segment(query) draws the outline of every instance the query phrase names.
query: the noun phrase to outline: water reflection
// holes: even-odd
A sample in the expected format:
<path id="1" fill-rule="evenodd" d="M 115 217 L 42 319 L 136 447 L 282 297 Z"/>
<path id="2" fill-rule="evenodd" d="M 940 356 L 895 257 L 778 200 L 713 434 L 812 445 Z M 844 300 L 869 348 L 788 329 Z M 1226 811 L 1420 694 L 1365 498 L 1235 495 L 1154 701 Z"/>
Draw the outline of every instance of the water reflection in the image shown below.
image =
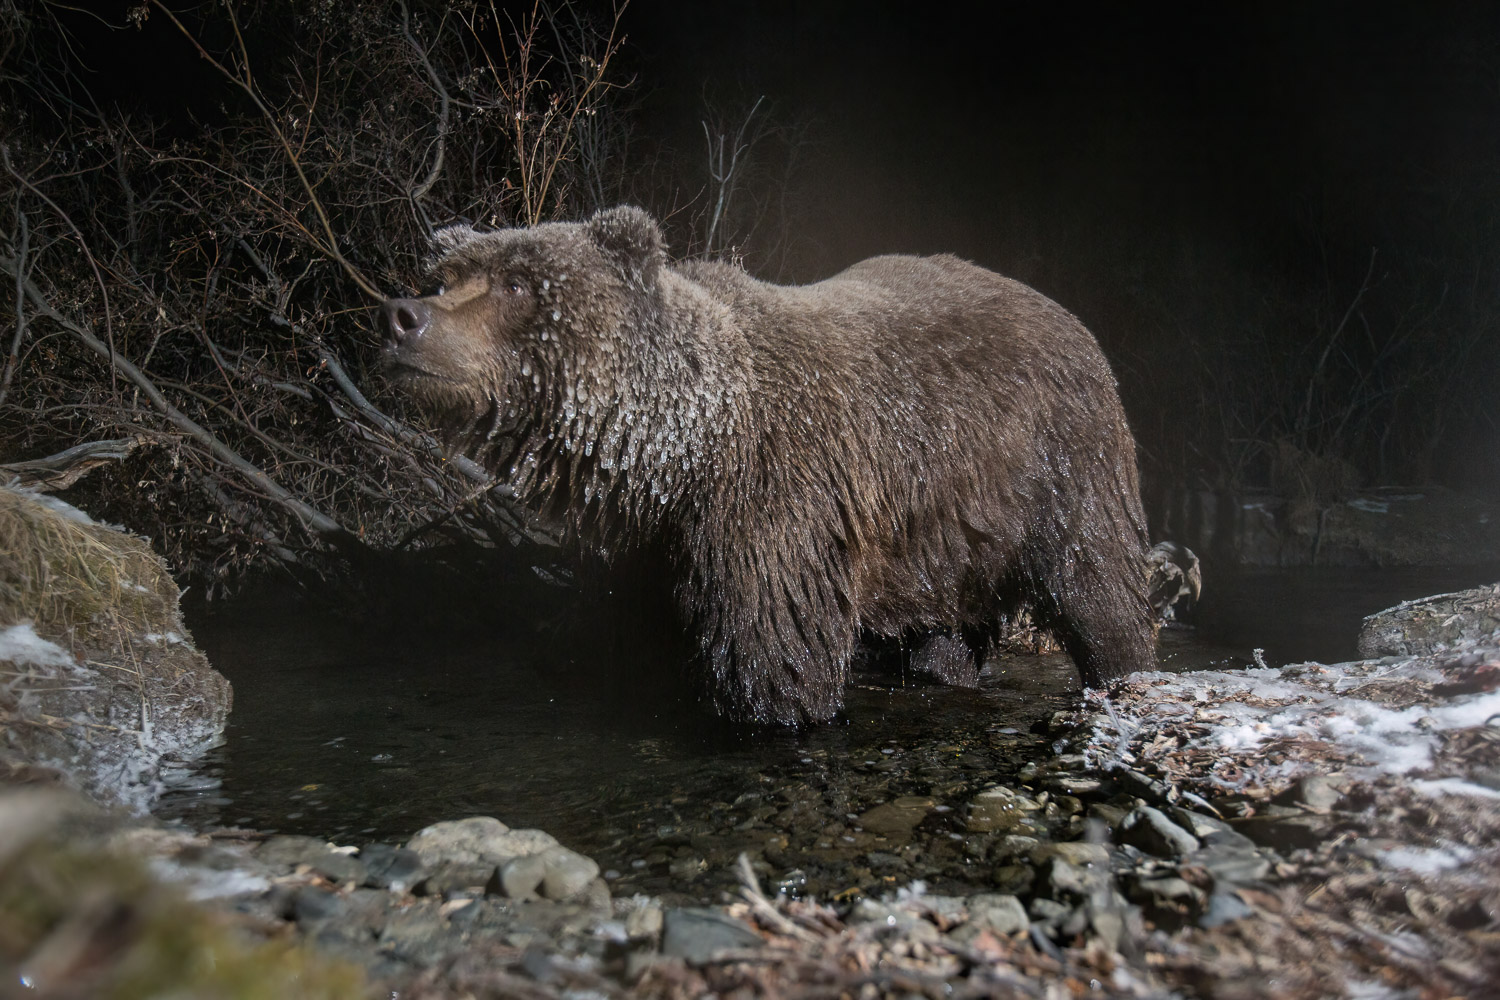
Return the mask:
<path id="1" fill-rule="evenodd" d="M 646 649 L 568 655 L 560 639 L 524 629 L 371 628 L 288 602 L 227 607 L 191 623 L 199 644 L 236 689 L 227 741 L 206 764 L 221 787 L 178 791 L 160 811 L 196 824 L 230 824 L 358 842 L 403 839 L 429 822 L 473 814 L 495 815 L 514 826 L 540 826 L 643 888 L 660 888 L 643 854 L 650 843 L 693 843 L 696 858 L 709 840 L 733 850 L 735 836 L 764 839 L 768 812 L 795 807 L 799 788 L 818 801 L 809 822 L 856 813 L 900 794 L 934 797 L 947 813 L 982 780 L 1002 780 L 1049 751 L 1036 725 L 1071 703 L 1078 681 L 1066 656 L 992 659 L 975 691 L 904 682 L 898 675 L 861 673 L 850 688 L 845 719 L 801 734 L 734 729 L 704 715 L 676 681 L 673 666 Z M 1163 634 L 1162 666 L 1174 670 L 1247 665 L 1254 647 L 1264 647 L 1271 662 L 1352 659 L 1359 618 L 1401 599 L 1491 581 L 1496 573 L 1484 570 L 1283 571 L 1215 581 L 1199 611 L 1200 629 Z"/>

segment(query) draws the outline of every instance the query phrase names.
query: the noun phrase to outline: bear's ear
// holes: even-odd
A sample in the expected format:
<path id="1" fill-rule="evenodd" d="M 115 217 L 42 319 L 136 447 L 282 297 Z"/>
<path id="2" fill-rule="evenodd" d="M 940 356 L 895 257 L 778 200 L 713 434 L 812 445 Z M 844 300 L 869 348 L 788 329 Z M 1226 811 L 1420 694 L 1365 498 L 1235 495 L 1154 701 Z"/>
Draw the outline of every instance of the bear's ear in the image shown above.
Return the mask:
<path id="1" fill-rule="evenodd" d="M 432 249 L 434 256 L 441 257 L 458 250 L 475 240 L 479 234 L 468 224 L 456 223 L 441 227 L 433 232 Z"/>
<path id="2" fill-rule="evenodd" d="M 646 290 L 654 289 L 665 256 L 663 235 L 656 220 L 644 210 L 631 206 L 619 206 L 598 211 L 587 223 L 588 232 L 598 247 L 619 269 L 628 282 Z"/>

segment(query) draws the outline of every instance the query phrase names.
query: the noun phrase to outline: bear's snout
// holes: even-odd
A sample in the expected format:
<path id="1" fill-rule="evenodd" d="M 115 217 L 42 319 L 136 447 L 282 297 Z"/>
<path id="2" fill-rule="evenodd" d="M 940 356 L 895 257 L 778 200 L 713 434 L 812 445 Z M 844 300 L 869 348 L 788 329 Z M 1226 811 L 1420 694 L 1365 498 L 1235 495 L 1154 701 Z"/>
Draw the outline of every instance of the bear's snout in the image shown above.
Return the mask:
<path id="1" fill-rule="evenodd" d="M 401 298 L 385 300 L 383 308 L 386 324 L 386 346 L 389 351 L 409 345 L 420 337 L 429 328 L 432 316 L 429 307 L 419 299 Z"/>

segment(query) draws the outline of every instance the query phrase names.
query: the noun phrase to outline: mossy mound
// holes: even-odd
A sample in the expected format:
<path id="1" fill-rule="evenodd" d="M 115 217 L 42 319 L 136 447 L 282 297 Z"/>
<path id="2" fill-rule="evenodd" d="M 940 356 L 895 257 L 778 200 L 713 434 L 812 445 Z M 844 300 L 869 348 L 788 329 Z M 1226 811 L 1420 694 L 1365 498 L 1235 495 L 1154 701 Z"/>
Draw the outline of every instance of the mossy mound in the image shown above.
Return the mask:
<path id="1" fill-rule="evenodd" d="M 30 778 L 44 772 L 60 773 L 96 800 L 144 811 L 161 789 L 165 772 L 191 759 L 219 739 L 230 705 L 230 686 L 193 647 L 178 606 L 180 594 L 165 564 L 144 540 L 94 521 L 53 498 L 0 487 L 0 765 L 0 776 Z"/>

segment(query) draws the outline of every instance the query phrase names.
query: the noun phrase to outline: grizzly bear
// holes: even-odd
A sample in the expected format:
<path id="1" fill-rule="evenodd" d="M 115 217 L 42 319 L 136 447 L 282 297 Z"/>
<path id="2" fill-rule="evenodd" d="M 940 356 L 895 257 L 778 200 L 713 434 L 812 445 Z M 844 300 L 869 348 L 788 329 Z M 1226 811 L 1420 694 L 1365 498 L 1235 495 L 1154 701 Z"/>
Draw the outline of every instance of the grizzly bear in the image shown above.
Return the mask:
<path id="1" fill-rule="evenodd" d="M 1021 606 L 1057 635 L 1089 687 L 1155 664 L 1153 621 L 1145 592 L 1145 533 L 1132 440 L 1108 364 L 1091 334 L 1066 310 L 1022 284 L 953 257 L 881 256 L 804 287 L 769 284 L 725 263 L 668 261 L 659 224 L 643 210 L 618 206 L 584 221 L 487 232 L 454 225 L 435 234 L 434 294 L 386 301 L 388 370 L 449 439 L 509 483 L 517 495 L 606 557 L 651 546 L 669 565 L 674 602 L 696 651 L 706 696 L 716 711 L 737 720 L 798 725 L 834 717 L 862 636 L 915 649 L 913 661 L 946 680 L 973 681 L 989 640 Z"/>

